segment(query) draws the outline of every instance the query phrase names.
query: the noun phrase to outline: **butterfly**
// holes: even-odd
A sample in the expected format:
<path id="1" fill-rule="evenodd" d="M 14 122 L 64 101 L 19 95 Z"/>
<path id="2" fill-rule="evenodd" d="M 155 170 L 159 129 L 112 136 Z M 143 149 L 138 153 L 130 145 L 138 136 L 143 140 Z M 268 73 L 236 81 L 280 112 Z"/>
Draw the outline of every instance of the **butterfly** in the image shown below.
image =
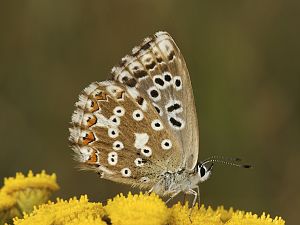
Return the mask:
<path id="1" fill-rule="evenodd" d="M 211 174 L 213 163 L 217 161 L 240 166 L 233 161 L 227 161 L 219 157 L 213 157 L 198 163 L 199 139 L 198 122 L 191 81 L 185 61 L 178 47 L 170 35 L 166 32 L 157 32 L 152 36 L 145 38 L 141 44 L 133 48 L 131 53 L 122 58 L 118 66 L 113 67 L 110 79 L 100 82 L 95 82 L 86 87 L 79 96 L 79 101 L 75 104 L 76 108 L 72 116 L 69 140 L 75 153 L 75 158 L 83 168 L 97 172 L 104 179 L 126 184 L 153 192 L 163 196 L 169 196 L 169 200 L 182 192 L 194 196 L 193 206 L 199 194 L 199 183 L 208 179 Z"/>

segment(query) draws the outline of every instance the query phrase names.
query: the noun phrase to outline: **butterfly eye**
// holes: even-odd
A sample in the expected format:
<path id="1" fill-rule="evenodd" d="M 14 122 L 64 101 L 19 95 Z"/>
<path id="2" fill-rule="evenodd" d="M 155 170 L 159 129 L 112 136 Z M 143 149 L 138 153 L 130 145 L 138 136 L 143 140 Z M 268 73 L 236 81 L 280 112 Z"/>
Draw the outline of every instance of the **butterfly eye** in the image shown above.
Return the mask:
<path id="1" fill-rule="evenodd" d="M 123 168 L 121 171 L 122 176 L 125 177 L 130 177 L 131 175 L 131 170 L 128 168 Z"/>
<path id="2" fill-rule="evenodd" d="M 206 172 L 206 170 L 202 165 L 200 168 L 200 175 L 201 177 L 205 176 Z"/>
<path id="3" fill-rule="evenodd" d="M 144 116 L 141 110 L 135 110 L 132 115 L 134 120 L 139 121 L 141 121 L 144 117 Z"/>

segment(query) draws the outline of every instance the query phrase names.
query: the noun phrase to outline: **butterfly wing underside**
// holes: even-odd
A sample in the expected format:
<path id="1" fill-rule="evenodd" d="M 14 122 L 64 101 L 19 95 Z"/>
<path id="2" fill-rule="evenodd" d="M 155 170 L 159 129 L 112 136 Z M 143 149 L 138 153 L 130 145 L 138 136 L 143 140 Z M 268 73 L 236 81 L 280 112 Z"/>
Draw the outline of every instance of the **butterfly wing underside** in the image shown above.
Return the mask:
<path id="1" fill-rule="evenodd" d="M 73 126 L 70 130 L 70 138 L 76 158 L 85 169 L 90 169 L 100 173 L 103 178 L 146 188 L 150 188 L 160 180 L 159 175 L 169 171 L 176 171 L 183 168 L 193 169 L 197 161 L 199 140 L 197 119 L 190 79 L 185 62 L 178 48 L 170 35 L 165 32 L 158 32 L 153 36 L 145 39 L 141 45 L 133 49 L 132 54 L 122 58 L 120 65 L 113 68 L 112 73 L 112 80 L 101 82 L 95 82 L 85 88 L 76 104 L 76 109 L 72 117 Z"/>

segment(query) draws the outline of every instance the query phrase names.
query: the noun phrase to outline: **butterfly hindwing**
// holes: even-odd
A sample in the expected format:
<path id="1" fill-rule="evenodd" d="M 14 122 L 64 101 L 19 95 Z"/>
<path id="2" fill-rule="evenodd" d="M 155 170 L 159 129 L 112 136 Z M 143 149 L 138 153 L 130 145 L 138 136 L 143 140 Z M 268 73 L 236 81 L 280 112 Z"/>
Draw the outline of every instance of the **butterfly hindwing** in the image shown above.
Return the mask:
<path id="1" fill-rule="evenodd" d="M 166 163 L 172 159 L 175 160 L 172 156 L 179 148 L 176 140 L 163 124 L 154 107 L 152 107 L 150 101 L 147 96 L 139 95 L 143 100 L 143 104 L 139 104 L 139 99 L 132 98 L 125 85 L 115 81 L 94 82 L 82 92 L 76 105 L 77 107 L 72 118 L 73 128 L 70 129 L 71 135 L 70 140 L 73 145 L 77 160 L 81 162 L 83 168 L 93 170 L 101 174 L 103 178 L 115 181 L 143 187 L 149 188 L 159 181 L 157 174 L 162 174 L 166 169 Z"/>

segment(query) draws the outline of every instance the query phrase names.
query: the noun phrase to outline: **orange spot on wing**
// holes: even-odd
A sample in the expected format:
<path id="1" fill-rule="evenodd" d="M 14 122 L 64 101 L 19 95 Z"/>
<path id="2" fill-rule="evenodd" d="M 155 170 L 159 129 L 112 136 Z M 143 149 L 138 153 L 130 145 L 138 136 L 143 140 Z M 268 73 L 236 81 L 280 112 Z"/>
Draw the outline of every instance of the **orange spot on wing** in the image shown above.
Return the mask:
<path id="1" fill-rule="evenodd" d="M 102 101 L 107 101 L 107 93 L 103 92 L 105 91 L 100 91 L 99 93 L 95 94 L 95 99 Z"/>
<path id="2" fill-rule="evenodd" d="M 86 122 L 87 122 L 87 126 L 90 127 L 94 125 L 95 123 L 96 125 L 97 120 L 96 116 L 92 115 L 92 116 L 88 118 Z"/>
<path id="3" fill-rule="evenodd" d="M 87 162 L 87 163 L 96 164 L 94 163 L 98 162 L 98 154 L 97 156 L 96 151 L 93 151 L 93 152 Z"/>
<path id="4" fill-rule="evenodd" d="M 81 138 L 83 139 L 81 140 L 83 145 L 87 145 L 92 142 L 95 141 L 95 137 L 93 133 L 94 132 L 87 132 L 85 136 Z"/>

